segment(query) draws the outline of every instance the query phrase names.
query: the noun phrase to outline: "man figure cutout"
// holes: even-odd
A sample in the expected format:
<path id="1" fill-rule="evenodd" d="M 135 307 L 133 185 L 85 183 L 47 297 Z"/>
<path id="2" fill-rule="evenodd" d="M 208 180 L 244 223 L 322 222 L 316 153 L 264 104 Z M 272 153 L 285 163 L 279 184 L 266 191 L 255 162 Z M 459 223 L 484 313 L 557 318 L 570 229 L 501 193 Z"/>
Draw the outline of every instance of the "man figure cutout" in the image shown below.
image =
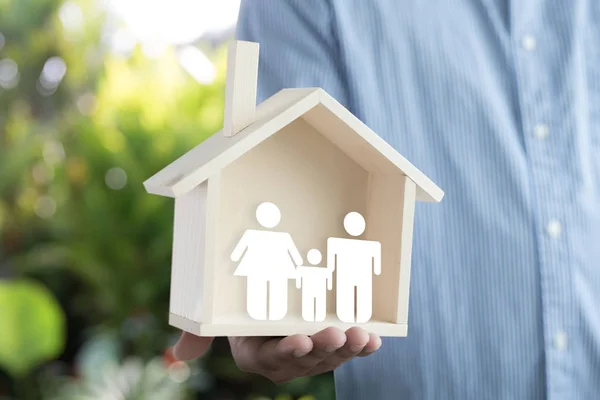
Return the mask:
<path id="1" fill-rule="evenodd" d="M 338 238 L 329 238 L 327 252 L 327 266 L 336 270 L 336 310 L 337 316 L 342 322 L 351 323 L 365 323 L 372 317 L 372 274 L 381 275 L 381 246 L 380 242 L 356 239 Z M 361 235 L 365 230 L 365 221 L 361 214 L 355 212 L 351 212 L 344 217 L 344 228 L 349 235 L 356 237 Z M 356 308 L 356 320 L 355 317 L 355 306 Z"/>
<path id="2" fill-rule="evenodd" d="M 302 316 L 305 321 L 316 322 L 321 322 L 325 320 L 326 314 L 326 290 L 332 290 L 332 282 L 333 266 L 322 267 L 318 266 L 322 259 L 321 253 L 316 249 L 311 249 L 307 254 L 307 261 L 314 266 L 301 266 L 296 269 L 297 274 L 296 283 L 297 288 L 302 288 Z"/>
<path id="3" fill-rule="evenodd" d="M 268 320 L 281 320 L 287 314 L 288 292 L 288 280 L 296 278 L 296 267 L 304 263 L 289 233 L 264 230 L 257 230 L 247 229 L 231 254 L 231 260 L 236 262 L 242 259 L 233 275 L 247 277 L 247 312 L 254 320 L 267 320 L 267 305 L 268 307 Z M 280 210 L 275 204 L 266 202 L 259 205 L 256 211 L 256 217 L 260 225 L 266 228 L 274 228 L 279 224 L 281 217 Z"/>

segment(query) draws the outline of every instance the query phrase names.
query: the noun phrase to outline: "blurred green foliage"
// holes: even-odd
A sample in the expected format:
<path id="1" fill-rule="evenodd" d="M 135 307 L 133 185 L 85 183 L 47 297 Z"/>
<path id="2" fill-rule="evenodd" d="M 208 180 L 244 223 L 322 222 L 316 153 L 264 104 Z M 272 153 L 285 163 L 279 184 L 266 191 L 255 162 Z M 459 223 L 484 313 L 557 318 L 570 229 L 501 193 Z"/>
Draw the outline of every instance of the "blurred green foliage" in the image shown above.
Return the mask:
<path id="1" fill-rule="evenodd" d="M 219 72 L 214 84 L 200 85 L 182 69 L 172 48 L 157 59 L 147 58 L 138 47 L 126 56 L 110 52 L 110 33 L 114 24 L 95 0 L 0 0 L 0 280 L 0 398 L 35 399 L 101 398 L 102 393 L 119 388 L 123 376 L 129 377 L 126 399 L 168 398 L 173 399 L 295 399 L 333 399 L 333 383 L 330 375 L 298 380 L 278 387 L 259 377 L 240 372 L 231 359 L 226 340 L 217 340 L 207 356 L 189 365 L 174 362 L 165 351 L 179 334 L 167 324 L 169 293 L 173 203 L 168 199 L 146 194 L 141 182 L 221 128 L 225 59 L 224 48 L 197 43 L 210 55 Z M 66 65 L 65 77 L 55 87 L 40 79 L 44 66 L 53 59 L 55 68 Z M 60 19 L 66 13 L 80 15 L 80 24 L 66 24 Z M 157 388 L 153 398 L 148 394 L 151 387 Z"/>
<path id="2" fill-rule="evenodd" d="M 17 378 L 27 374 L 39 363 L 47 361 L 59 355 L 63 349 L 64 327 L 64 316 L 61 309 L 53 297 L 45 287 L 37 283 L 21 280 L 4 282 L 0 280 L 0 324 L 3 328 L 0 337 L 0 366 Z"/>

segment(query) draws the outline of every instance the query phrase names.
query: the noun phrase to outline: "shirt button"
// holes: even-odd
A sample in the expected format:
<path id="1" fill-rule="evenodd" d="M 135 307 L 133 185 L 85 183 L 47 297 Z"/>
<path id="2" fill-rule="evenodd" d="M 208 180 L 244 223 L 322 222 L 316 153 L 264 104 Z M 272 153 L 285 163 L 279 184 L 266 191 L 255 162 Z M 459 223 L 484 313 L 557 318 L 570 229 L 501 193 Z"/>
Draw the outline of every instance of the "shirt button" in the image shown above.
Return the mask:
<path id="1" fill-rule="evenodd" d="M 558 332 L 555 336 L 554 341 L 554 345 L 556 349 L 561 350 L 561 351 L 566 349 L 567 345 L 567 337 L 566 333 L 562 332 Z"/>
<path id="2" fill-rule="evenodd" d="M 534 36 L 527 34 L 529 35 L 525 35 L 522 39 L 522 45 L 525 50 L 531 51 L 535 49 L 536 47 L 536 40 Z"/>
<path id="3" fill-rule="evenodd" d="M 549 129 L 547 125 L 543 124 L 538 124 L 534 129 L 534 134 L 536 138 L 541 139 L 545 139 L 548 135 L 549 133 Z"/>
<path id="4" fill-rule="evenodd" d="M 556 221 L 557 220 L 553 220 L 548 223 L 548 224 L 546 228 L 547 232 L 551 237 L 556 238 L 560 236 L 562 228 L 560 222 Z"/>

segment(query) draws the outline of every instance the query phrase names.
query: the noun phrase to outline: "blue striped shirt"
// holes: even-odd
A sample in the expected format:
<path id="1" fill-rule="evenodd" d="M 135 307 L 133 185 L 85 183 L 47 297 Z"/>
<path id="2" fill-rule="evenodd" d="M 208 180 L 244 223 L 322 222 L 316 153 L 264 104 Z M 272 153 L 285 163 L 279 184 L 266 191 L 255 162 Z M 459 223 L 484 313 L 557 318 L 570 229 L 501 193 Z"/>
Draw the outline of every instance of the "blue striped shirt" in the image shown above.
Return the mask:
<path id="1" fill-rule="evenodd" d="M 237 38 L 260 42 L 259 101 L 286 87 L 321 86 L 443 188 L 447 194 L 440 204 L 416 204 L 408 338 L 384 338 L 382 348 L 372 356 L 352 360 L 334 372 L 338 399 L 600 399 L 600 0 L 448 0 L 444 1 L 376 0 L 257 0 L 241 2 Z"/>

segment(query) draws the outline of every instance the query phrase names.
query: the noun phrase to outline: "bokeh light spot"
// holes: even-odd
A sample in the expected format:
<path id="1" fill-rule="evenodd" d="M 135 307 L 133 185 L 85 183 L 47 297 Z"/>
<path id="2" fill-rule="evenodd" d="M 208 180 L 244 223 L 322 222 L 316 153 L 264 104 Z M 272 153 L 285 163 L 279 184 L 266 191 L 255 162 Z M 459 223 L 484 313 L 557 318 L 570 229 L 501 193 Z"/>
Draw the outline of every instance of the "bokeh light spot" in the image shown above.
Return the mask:
<path id="1" fill-rule="evenodd" d="M 81 114 L 86 115 L 91 115 L 94 110 L 96 106 L 96 96 L 92 93 L 86 93 L 78 98 L 76 102 L 77 108 Z"/>
<path id="2" fill-rule="evenodd" d="M 105 182 L 108 187 L 114 190 L 119 190 L 126 186 L 127 180 L 127 175 L 125 171 L 121 168 L 115 167 L 108 170 L 105 176 Z"/>
<path id="3" fill-rule="evenodd" d="M 49 165 L 55 165 L 63 161 L 65 157 L 65 151 L 61 143 L 53 140 L 49 140 L 44 144 L 43 153 L 43 157 L 45 162 Z"/>
<path id="4" fill-rule="evenodd" d="M 56 203 L 54 199 L 48 196 L 42 196 L 38 198 L 35 207 L 35 213 L 40 217 L 46 219 L 51 218 L 55 214 L 56 210 Z"/>
<path id="5" fill-rule="evenodd" d="M 79 184 L 83 182 L 86 178 L 88 174 L 88 167 L 86 163 L 82 160 L 77 158 L 71 158 L 67 163 L 67 174 L 69 178 L 72 183 Z"/>
<path id="6" fill-rule="evenodd" d="M 65 62 L 62 58 L 58 57 L 51 57 L 45 62 L 40 78 L 40 82 L 43 87 L 47 89 L 53 89 L 57 87 L 64 77 L 66 73 L 67 67 Z"/>
<path id="7" fill-rule="evenodd" d="M 113 51 L 118 54 L 127 56 L 133 51 L 137 43 L 137 39 L 130 32 L 130 31 L 124 28 L 120 28 L 113 34 L 111 42 L 111 46 Z"/>
<path id="8" fill-rule="evenodd" d="M 19 70 L 17 64 L 11 59 L 4 59 L 0 61 L 0 87 L 7 89 L 11 89 L 17 86 L 20 77 L 19 74 Z"/>
<path id="9" fill-rule="evenodd" d="M 73 33 L 79 31 L 83 28 L 84 18 L 82 11 L 78 4 L 72 1 L 66 1 L 61 7 L 59 11 L 59 17 L 65 29 Z"/>
<path id="10" fill-rule="evenodd" d="M 168 368 L 168 374 L 170 378 L 174 381 L 178 383 L 182 383 L 189 379 L 191 372 L 189 367 L 186 363 L 179 361 L 171 364 Z"/>
<path id="11" fill-rule="evenodd" d="M 32 175 L 35 182 L 40 185 L 47 184 L 53 179 L 54 175 L 53 169 L 49 168 L 46 164 L 42 163 L 38 163 L 33 167 L 32 171 Z"/>

